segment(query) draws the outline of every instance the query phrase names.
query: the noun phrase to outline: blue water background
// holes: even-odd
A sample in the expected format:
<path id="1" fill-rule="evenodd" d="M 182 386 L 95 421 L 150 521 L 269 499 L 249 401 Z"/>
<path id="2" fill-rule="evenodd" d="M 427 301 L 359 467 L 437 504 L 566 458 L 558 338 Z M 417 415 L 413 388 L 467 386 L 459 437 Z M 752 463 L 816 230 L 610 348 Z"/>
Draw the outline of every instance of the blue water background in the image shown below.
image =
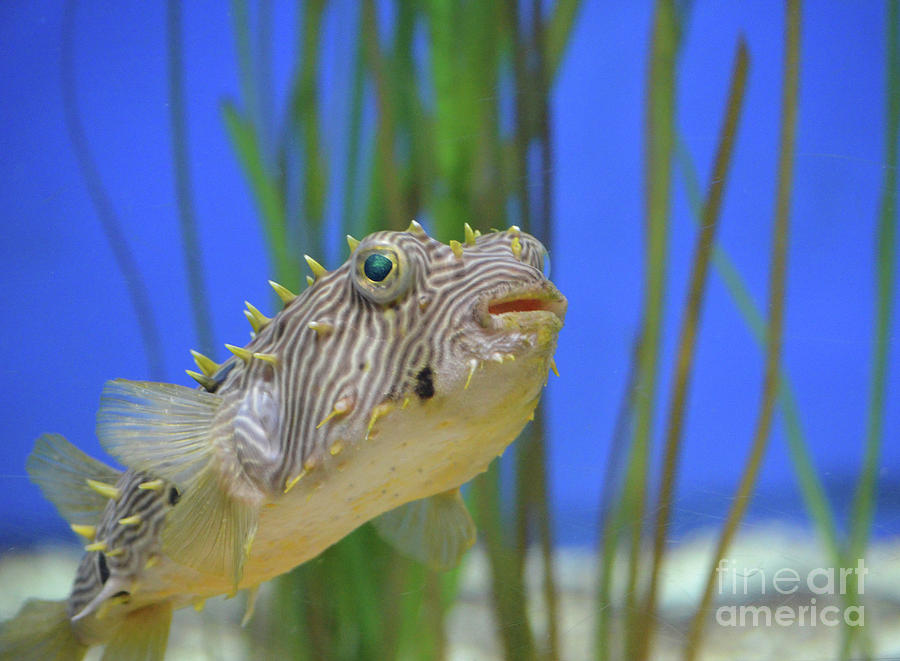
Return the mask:
<path id="1" fill-rule="evenodd" d="M 100 388 L 109 377 L 148 378 L 148 367 L 132 305 L 79 172 L 65 128 L 60 83 L 61 2 L 37 1 L 0 3 L 0 190 L 2 282 L 0 289 L 0 398 L 5 410 L 0 437 L 0 548 L 69 535 L 65 525 L 26 477 L 23 464 L 35 437 L 45 431 L 58 431 L 95 456 L 104 457 L 92 431 Z M 554 209 L 553 278 L 569 299 L 569 314 L 556 357 L 563 378 L 552 378 L 547 392 L 553 509 L 559 541 L 592 544 L 602 477 L 639 317 L 642 260 L 643 108 L 651 9 L 650 2 L 610 2 L 585 1 L 552 95 Z M 812 454 L 838 512 L 847 512 L 863 455 L 875 312 L 875 226 L 884 165 L 885 3 L 807 3 L 803 24 L 801 90 L 791 231 L 784 363 L 793 382 Z M 188 298 L 174 193 L 167 94 L 164 3 L 80 3 L 76 18 L 75 65 L 79 106 L 91 150 L 146 281 L 164 343 L 166 380 L 191 385 L 183 370 L 193 366 L 187 350 L 197 345 Z M 746 279 L 755 302 L 765 306 L 773 218 L 782 57 L 783 11 L 779 2 L 723 3 L 712 0 L 692 4 L 678 69 L 677 124 L 707 184 L 737 37 L 746 34 L 751 60 L 746 105 L 723 207 L 720 240 Z M 269 267 L 253 201 L 224 129 L 219 104 L 240 95 L 229 3 L 185 3 L 184 30 L 190 161 L 204 268 L 216 341 L 243 344 L 249 331 L 241 310 L 245 298 L 270 313 Z M 760 402 L 762 355 L 718 275 L 711 275 L 689 407 L 673 535 L 677 538 L 698 526 L 720 523 L 746 456 Z M 324 20 L 321 100 L 325 146 L 330 154 L 344 154 L 356 3 L 336 2 Z M 672 361 L 695 235 L 682 179 L 675 177 L 658 432 L 668 400 Z M 891 347 L 876 536 L 900 532 L 900 351 Z M 753 521 L 775 518 L 803 526 L 806 520 L 779 420 L 749 517 Z M 297 23 L 293 3 L 276 2 L 272 53 L 279 117 L 292 67 Z M 334 267 L 344 256 L 341 239 L 332 230 L 322 262 Z M 342 155 L 331 167 L 330 191 L 341 190 Z M 331 222 L 341 217 L 336 194 L 327 207 Z M 391 15 L 390 6 L 381 6 L 383 25 Z"/>

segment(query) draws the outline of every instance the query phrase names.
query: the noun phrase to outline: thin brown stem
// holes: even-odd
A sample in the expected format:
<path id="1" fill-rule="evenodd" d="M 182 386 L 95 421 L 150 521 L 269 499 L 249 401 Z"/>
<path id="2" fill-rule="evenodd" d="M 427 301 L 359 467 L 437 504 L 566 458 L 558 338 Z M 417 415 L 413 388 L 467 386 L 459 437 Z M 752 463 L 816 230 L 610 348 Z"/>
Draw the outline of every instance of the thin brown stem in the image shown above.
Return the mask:
<path id="1" fill-rule="evenodd" d="M 785 58 L 783 80 L 781 130 L 779 149 L 775 218 L 770 274 L 769 317 L 766 340 L 766 361 L 761 406 L 750 452 L 734 500 L 719 538 L 698 609 L 692 621 L 685 652 L 685 660 L 692 661 L 697 658 L 713 594 L 719 560 L 729 547 L 747 507 L 755 485 L 769 439 L 779 382 L 779 368 L 781 356 L 787 264 L 787 251 L 798 99 L 800 44 L 800 0 L 786 0 Z"/>
<path id="2" fill-rule="evenodd" d="M 745 40 L 740 37 L 733 67 L 724 123 L 721 130 L 706 202 L 703 207 L 701 228 L 697 241 L 690 279 L 685 313 L 679 335 L 675 381 L 668 417 L 661 483 L 658 498 L 653 553 L 649 585 L 642 609 L 646 624 L 638 641 L 636 659 L 646 659 L 652 645 L 659 573 L 664 553 L 673 497 L 677 466 L 682 442 L 687 395 L 694 362 L 697 335 L 712 251 L 720 216 L 721 203 L 742 108 L 747 76 L 748 58 Z"/>

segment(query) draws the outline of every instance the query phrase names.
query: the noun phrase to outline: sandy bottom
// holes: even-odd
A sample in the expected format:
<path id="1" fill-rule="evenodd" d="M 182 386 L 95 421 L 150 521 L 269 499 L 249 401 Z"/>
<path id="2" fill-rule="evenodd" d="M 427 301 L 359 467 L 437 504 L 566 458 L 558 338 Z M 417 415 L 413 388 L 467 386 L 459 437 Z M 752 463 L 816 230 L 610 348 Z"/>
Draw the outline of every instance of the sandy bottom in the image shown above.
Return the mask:
<path id="1" fill-rule="evenodd" d="M 863 617 L 865 638 L 874 658 L 900 658 L 900 538 L 873 542 L 865 562 L 863 610 L 848 611 L 841 596 L 840 567 L 836 570 L 816 542 L 793 527 L 756 526 L 739 537 L 720 572 L 701 659 L 807 661 L 837 659 L 843 618 L 856 622 Z M 653 659 L 680 659 L 690 621 L 712 554 L 713 534 L 700 534 L 672 549 L 662 573 L 660 604 Z M 203 612 L 179 611 L 173 622 L 167 660 L 237 660 L 257 658 L 260 651 L 239 624 L 244 608 L 244 597 L 210 600 Z M 563 659 L 590 659 L 596 611 L 594 590 L 596 571 L 594 554 L 584 549 L 558 549 L 554 561 L 560 608 L 558 628 Z M 460 597 L 447 622 L 451 661 L 501 659 L 502 655 L 494 629 L 485 556 L 476 548 L 466 557 Z M 47 547 L 27 554 L 10 552 L 0 557 L 0 620 L 12 616 L 27 597 L 64 598 L 80 554 L 71 547 Z M 542 574 L 537 553 L 530 555 L 527 566 L 528 608 L 539 641 L 546 630 L 546 611 L 541 595 Z M 620 640 L 625 604 L 614 601 L 606 606 L 612 625 L 612 641 Z M 267 586 L 263 586 L 258 613 L 265 618 Z M 617 580 L 624 579 L 624 563 L 618 564 Z M 99 659 L 99 650 L 87 658 Z"/>

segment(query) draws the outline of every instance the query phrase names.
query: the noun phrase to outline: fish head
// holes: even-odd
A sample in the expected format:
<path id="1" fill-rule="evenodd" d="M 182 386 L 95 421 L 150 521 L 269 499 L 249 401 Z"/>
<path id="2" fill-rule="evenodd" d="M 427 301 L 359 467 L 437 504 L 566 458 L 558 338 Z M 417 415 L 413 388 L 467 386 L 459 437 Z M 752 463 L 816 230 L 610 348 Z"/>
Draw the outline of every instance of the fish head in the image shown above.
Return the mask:
<path id="1" fill-rule="evenodd" d="M 453 465 L 455 472 L 428 484 L 456 486 L 480 470 L 515 438 L 533 414 L 552 364 L 552 357 L 566 311 L 566 300 L 545 274 L 546 250 L 536 238 L 516 228 L 479 235 L 466 227 L 466 242 L 441 243 L 414 222 L 407 231 L 379 231 L 351 243 L 351 254 L 341 266 L 330 272 L 311 261 L 316 279 L 259 332 L 244 354 L 275 357 L 275 364 L 253 359 L 234 366 L 222 390 L 235 404 L 222 410 L 222 418 L 253 421 L 244 437 L 238 428 L 236 448 L 241 471 L 273 491 L 324 464 L 342 465 L 364 447 L 384 458 L 387 472 L 401 472 L 390 457 L 400 449 L 406 467 L 416 472 L 423 466 Z"/>
<path id="2" fill-rule="evenodd" d="M 538 239 L 516 228 L 474 237 L 469 242 L 445 244 L 429 237 L 416 225 L 408 232 L 376 232 L 359 243 L 348 261 L 347 277 L 353 282 L 353 295 L 348 307 L 358 306 L 367 310 L 356 329 L 371 341 L 382 345 L 385 354 L 399 358 L 398 367 L 410 377 L 407 384 L 394 384 L 395 394 L 413 392 L 420 399 L 447 398 L 471 389 L 473 396 L 488 388 L 503 388 L 503 381 L 515 380 L 519 386 L 544 384 L 567 307 L 566 300 L 545 274 L 547 251 Z M 488 362 L 492 365 L 490 379 L 478 378 Z"/>

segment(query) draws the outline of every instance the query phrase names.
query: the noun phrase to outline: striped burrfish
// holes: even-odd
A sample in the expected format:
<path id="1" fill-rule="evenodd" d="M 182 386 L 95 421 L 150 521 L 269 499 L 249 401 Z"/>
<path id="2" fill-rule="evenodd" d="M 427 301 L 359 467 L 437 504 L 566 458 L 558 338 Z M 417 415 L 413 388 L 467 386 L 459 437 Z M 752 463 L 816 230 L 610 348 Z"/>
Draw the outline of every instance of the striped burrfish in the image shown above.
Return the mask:
<path id="1" fill-rule="evenodd" d="M 30 476 L 87 544 L 67 601 L 30 600 L 0 631 L 0 653 L 4 659 L 81 659 L 91 646 L 105 645 L 102 659 L 163 659 L 172 611 L 217 595 L 248 589 L 251 605 L 259 584 L 304 563 L 369 520 L 400 552 L 438 569 L 454 566 L 475 540 L 475 529 L 458 487 L 485 470 L 532 418 L 546 381 L 567 301 L 544 274 L 546 251 L 538 240 L 515 227 L 482 235 L 465 225 L 465 240 L 441 244 L 414 222 L 405 232 L 379 231 L 360 241 L 348 237 L 351 253 L 346 263 L 330 273 L 310 257 L 310 286 L 298 295 L 272 282 L 285 308 L 271 319 L 249 304 L 245 312 L 255 332 L 246 347 L 226 345 L 233 355 L 221 365 L 195 351 L 200 387 L 113 379 L 104 386 L 97 418 L 98 441 L 127 469 L 119 471 L 85 455 L 58 434 L 39 437 L 26 465 Z"/>

